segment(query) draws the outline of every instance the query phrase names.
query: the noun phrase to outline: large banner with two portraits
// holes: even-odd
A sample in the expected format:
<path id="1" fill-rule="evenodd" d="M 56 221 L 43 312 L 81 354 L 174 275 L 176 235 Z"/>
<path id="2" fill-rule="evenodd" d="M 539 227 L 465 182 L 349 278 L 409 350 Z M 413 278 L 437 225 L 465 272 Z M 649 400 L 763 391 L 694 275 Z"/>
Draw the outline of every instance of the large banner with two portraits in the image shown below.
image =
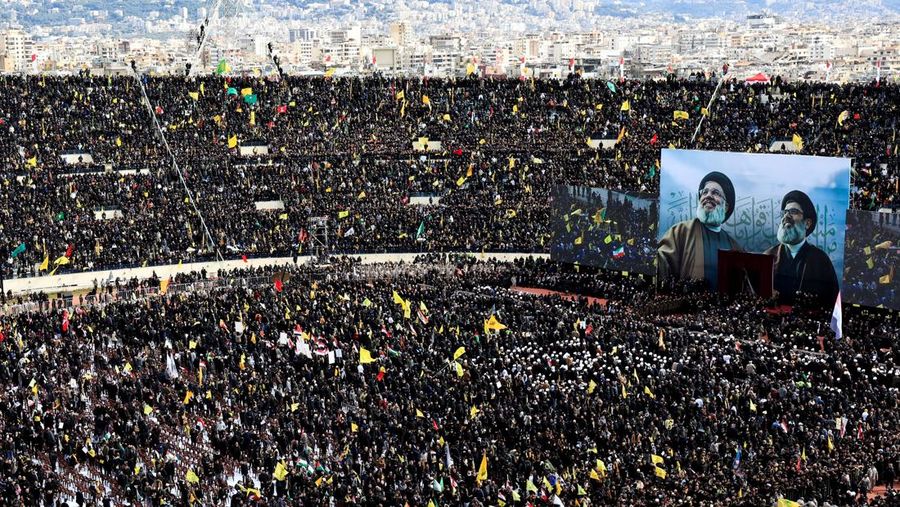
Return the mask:
<path id="1" fill-rule="evenodd" d="M 715 289 L 719 280 L 719 251 L 762 253 L 771 257 L 774 290 L 782 302 L 792 304 L 797 294 L 811 295 L 825 305 L 833 305 L 839 291 L 843 271 L 846 216 L 849 203 L 850 159 L 791 155 L 671 150 L 662 150 L 657 258 L 656 267 L 659 278 L 705 280 Z"/>
<path id="2" fill-rule="evenodd" d="M 811 156 L 697 151 L 664 149 L 661 153 L 660 196 L 622 194 L 611 190 L 560 185 L 553 192 L 554 216 L 551 256 L 562 262 L 576 262 L 612 269 L 654 274 L 662 284 L 688 280 L 706 284 L 710 290 L 749 290 L 762 295 L 774 295 L 783 304 L 797 304 L 798 298 L 832 307 L 843 283 L 851 287 L 851 296 L 842 298 L 847 302 L 884 303 L 894 292 L 892 263 L 897 249 L 891 224 L 873 222 L 871 218 L 853 220 L 849 272 L 845 281 L 845 237 L 848 233 L 850 159 Z M 874 287 L 880 296 L 862 298 Z"/>

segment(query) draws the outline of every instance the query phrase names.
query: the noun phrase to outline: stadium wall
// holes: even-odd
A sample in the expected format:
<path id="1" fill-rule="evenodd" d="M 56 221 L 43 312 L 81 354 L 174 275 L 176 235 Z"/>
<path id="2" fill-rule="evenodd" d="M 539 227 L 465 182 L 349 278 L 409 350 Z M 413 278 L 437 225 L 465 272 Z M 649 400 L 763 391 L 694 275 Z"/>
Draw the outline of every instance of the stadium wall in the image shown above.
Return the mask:
<path id="1" fill-rule="evenodd" d="M 4 291 L 10 291 L 14 294 L 30 293 L 42 291 L 50 293 L 75 291 L 103 285 L 107 281 L 151 278 L 155 274 L 161 279 L 181 273 L 205 270 L 209 273 L 215 273 L 220 270 L 280 266 L 293 264 L 293 257 L 277 257 L 272 258 L 248 259 L 247 263 L 239 259 L 219 262 L 208 262 L 151 266 L 136 268 L 95 271 L 48 276 L 4 280 Z M 352 255 L 361 259 L 364 264 L 396 262 L 411 263 L 420 253 L 386 253 L 384 254 L 368 254 Z M 471 254 L 479 258 L 503 261 L 510 261 L 524 257 L 549 258 L 549 254 L 527 253 L 482 253 L 476 252 Z M 300 256 L 297 264 L 309 261 L 310 256 Z"/>

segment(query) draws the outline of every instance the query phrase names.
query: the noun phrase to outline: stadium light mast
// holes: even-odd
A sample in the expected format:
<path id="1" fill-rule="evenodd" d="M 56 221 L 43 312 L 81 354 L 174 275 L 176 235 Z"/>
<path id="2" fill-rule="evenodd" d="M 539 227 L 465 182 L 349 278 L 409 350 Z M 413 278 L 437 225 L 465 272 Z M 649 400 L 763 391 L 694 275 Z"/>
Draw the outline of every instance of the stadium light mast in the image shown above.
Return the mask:
<path id="1" fill-rule="evenodd" d="M 229 21 L 235 20 L 242 14 L 250 11 L 250 0 L 207 0 L 205 7 L 207 13 L 206 17 L 201 23 L 196 40 L 196 49 L 190 59 L 192 66 L 188 75 L 192 76 L 202 72 L 203 66 L 203 55 L 210 43 L 210 38 L 214 30 L 226 33 L 244 33 L 244 30 L 237 31 L 224 29 Z"/>

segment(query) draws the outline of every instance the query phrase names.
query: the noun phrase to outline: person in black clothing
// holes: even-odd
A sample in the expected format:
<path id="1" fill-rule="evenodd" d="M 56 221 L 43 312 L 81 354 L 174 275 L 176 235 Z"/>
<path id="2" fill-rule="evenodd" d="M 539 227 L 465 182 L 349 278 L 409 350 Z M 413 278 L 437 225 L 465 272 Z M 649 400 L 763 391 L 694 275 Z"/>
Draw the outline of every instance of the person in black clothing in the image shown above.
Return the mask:
<path id="1" fill-rule="evenodd" d="M 815 229 L 817 222 L 817 213 L 815 207 L 807 194 L 798 190 L 787 192 L 782 201 L 782 220 L 777 233 L 779 244 L 769 249 L 764 253 L 775 256 L 774 284 L 780 300 L 787 304 L 792 304 L 798 292 L 812 294 L 816 302 L 823 306 L 833 305 L 839 292 L 838 283 L 834 267 L 829 257 L 824 251 L 808 242 L 807 238 Z"/>

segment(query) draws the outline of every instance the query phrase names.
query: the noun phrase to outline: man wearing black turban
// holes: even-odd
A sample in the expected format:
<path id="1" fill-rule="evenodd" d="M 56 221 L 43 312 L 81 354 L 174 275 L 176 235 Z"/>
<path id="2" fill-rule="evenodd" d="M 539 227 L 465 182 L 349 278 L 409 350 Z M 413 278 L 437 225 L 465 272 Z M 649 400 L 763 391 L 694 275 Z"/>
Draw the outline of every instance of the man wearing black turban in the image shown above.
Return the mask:
<path id="1" fill-rule="evenodd" d="M 659 242 L 657 257 L 657 274 L 660 281 L 671 277 L 682 279 L 705 279 L 711 288 L 716 287 L 718 275 L 718 250 L 742 250 L 739 244 L 727 233 L 721 229 L 722 224 L 728 220 L 734 211 L 735 199 L 735 191 L 731 180 L 722 172 L 714 171 L 706 175 L 701 181 L 698 188 L 699 198 L 696 213 L 696 218 L 678 223 L 671 227 Z"/>
<path id="2" fill-rule="evenodd" d="M 782 201 L 782 217 L 777 234 L 779 244 L 769 249 L 764 253 L 775 256 L 775 264 L 774 287 L 783 303 L 793 304 L 796 292 L 812 294 L 820 305 L 828 307 L 834 304 L 839 290 L 835 269 L 829 257 L 824 251 L 808 242 L 807 238 L 815 229 L 817 222 L 817 213 L 815 207 L 807 194 L 798 190 L 793 190 L 785 195 Z"/>

